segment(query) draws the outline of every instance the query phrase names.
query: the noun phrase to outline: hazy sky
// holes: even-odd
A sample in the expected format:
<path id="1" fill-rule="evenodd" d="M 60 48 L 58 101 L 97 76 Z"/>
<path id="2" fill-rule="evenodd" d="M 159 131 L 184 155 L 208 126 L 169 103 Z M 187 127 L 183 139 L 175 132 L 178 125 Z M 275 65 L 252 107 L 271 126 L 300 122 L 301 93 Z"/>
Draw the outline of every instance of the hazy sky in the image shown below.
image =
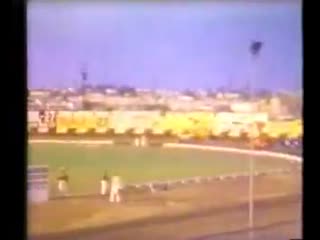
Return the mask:
<path id="1" fill-rule="evenodd" d="M 235 87 L 242 87 L 252 74 L 253 69 L 255 69 L 254 85 L 259 88 L 280 89 L 300 89 L 302 84 L 302 46 L 301 3 L 294 0 L 290 3 L 241 3 L 241 1 L 227 4 L 219 2 L 162 4 L 158 3 L 148 4 L 142 2 L 133 4 L 128 3 L 118 4 L 110 2 L 97 1 L 91 4 L 89 0 L 69 3 L 54 3 L 34 1 L 28 3 L 28 78 L 30 88 L 47 87 L 65 87 L 79 85 L 81 65 L 87 64 L 90 83 L 104 83 L 120 85 L 130 85 L 138 87 L 182 89 L 191 88 L 212 88 L 231 85 Z M 253 62 L 248 51 L 250 41 L 256 39 L 265 42 L 260 58 Z"/>

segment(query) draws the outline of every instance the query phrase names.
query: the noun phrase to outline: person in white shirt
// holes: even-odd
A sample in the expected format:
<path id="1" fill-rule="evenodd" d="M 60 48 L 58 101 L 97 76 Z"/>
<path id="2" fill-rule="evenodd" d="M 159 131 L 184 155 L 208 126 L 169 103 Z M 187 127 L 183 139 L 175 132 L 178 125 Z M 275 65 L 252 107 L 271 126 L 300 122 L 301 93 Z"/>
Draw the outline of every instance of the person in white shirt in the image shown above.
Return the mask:
<path id="1" fill-rule="evenodd" d="M 122 184 L 121 180 L 119 176 L 113 176 L 111 180 L 111 187 L 109 200 L 110 202 L 114 202 L 118 203 L 121 202 L 120 189 L 122 188 Z"/>
<path id="2" fill-rule="evenodd" d="M 60 173 L 61 172 L 57 179 L 58 181 L 58 190 L 61 195 L 66 196 L 68 193 L 68 189 L 69 177 L 67 173 L 65 168 L 64 167 L 60 169 Z"/>

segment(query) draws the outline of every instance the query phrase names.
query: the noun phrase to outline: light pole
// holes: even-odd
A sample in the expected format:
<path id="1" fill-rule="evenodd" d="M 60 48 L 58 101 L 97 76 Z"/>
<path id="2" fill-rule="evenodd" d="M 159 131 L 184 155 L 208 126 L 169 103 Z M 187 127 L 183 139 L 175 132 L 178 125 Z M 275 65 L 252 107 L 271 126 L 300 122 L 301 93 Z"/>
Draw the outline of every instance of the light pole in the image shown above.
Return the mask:
<path id="1" fill-rule="evenodd" d="M 254 224 L 254 173 L 254 158 L 250 153 L 249 158 L 249 191 L 248 195 L 249 201 L 248 208 L 249 206 L 249 218 L 248 223 L 250 231 L 250 239 L 252 239 L 253 235 L 252 228 L 253 230 Z M 260 41 L 253 41 L 250 46 L 249 50 L 252 57 L 252 62 L 253 64 L 252 69 L 252 73 L 253 73 L 250 79 L 249 86 L 249 96 L 251 103 L 253 100 L 253 81 L 255 81 L 256 75 L 255 77 L 256 67 L 256 61 L 258 57 L 262 47 L 263 43 Z M 251 148 L 253 149 L 253 143 L 250 143 Z"/>

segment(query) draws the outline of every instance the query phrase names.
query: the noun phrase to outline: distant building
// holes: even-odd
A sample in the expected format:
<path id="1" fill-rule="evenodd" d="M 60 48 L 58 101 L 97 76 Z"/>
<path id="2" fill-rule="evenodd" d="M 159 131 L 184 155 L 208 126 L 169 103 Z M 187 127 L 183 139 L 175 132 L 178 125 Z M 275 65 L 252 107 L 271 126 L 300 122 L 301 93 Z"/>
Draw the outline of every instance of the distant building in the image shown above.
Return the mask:
<path id="1" fill-rule="evenodd" d="M 221 93 L 223 92 L 218 92 L 216 95 L 216 99 L 219 99 L 232 100 L 238 99 L 242 96 L 238 93 L 230 92 Z"/>
<path id="2" fill-rule="evenodd" d="M 86 101 L 91 102 L 95 102 L 100 103 L 105 101 L 105 95 L 100 93 L 96 93 L 92 92 L 93 93 L 86 93 L 84 97 Z"/>
<path id="3" fill-rule="evenodd" d="M 50 95 L 50 91 L 44 90 L 30 90 L 29 93 L 29 97 L 32 98 L 38 97 L 42 98 L 43 97 L 48 97 Z"/>
<path id="4" fill-rule="evenodd" d="M 224 93 L 224 98 L 229 99 L 239 99 L 240 98 L 240 94 L 239 93 L 235 93 L 229 92 L 231 93 Z"/>
<path id="5" fill-rule="evenodd" d="M 230 108 L 233 112 L 244 113 L 248 113 L 257 112 L 259 107 L 257 102 L 235 102 L 230 104 Z"/>
<path id="6" fill-rule="evenodd" d="M 283 109 L 280 98 L 276 97 L 274 97 L 270 99 L 270 116 L 275 117 L 279 116 L 283 114 Z"/>

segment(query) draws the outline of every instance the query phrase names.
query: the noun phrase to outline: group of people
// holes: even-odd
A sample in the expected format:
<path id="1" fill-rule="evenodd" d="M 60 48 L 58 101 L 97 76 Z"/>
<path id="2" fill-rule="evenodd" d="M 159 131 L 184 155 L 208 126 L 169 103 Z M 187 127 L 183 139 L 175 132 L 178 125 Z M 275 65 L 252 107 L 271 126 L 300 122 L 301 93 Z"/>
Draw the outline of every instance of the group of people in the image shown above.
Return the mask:
<path id="1" fill-rule="evenodd" d="M 100 194 L 103 196 L 107 196 L 109 193 L 109 201 L 118 203 L 121 202 L 120 190 L 122 189 L 123 185 L 120 177 L 118 176 L 113 176 L 110 178 L 106 171 L 102 177 L 100 184 Z M 58 183 L 58 191 L 60 195 L 67 196 L 69 193 L 69 187 L 68 189 L 69 183 L 69 176 L 65 168 L 61 168 L 60 173 L 60 174 L 57 179 Z"/>

